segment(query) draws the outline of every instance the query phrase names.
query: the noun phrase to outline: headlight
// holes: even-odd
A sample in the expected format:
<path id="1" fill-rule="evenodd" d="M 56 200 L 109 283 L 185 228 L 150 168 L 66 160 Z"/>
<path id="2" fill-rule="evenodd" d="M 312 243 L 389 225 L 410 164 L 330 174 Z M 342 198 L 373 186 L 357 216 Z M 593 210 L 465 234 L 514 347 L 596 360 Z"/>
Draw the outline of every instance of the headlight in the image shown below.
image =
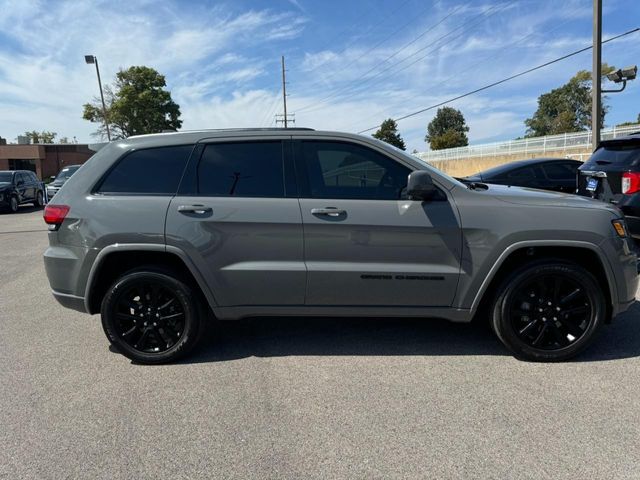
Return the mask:
<path id="1" fill-rule="evenodd" d="M 612 224 L 617 235 L 621 238 L 625 238 L 629 235 L 627 235 L 627 231 L 626 222 L 622 219 L 615 219 L 617 220 L 612 220 Z"/>

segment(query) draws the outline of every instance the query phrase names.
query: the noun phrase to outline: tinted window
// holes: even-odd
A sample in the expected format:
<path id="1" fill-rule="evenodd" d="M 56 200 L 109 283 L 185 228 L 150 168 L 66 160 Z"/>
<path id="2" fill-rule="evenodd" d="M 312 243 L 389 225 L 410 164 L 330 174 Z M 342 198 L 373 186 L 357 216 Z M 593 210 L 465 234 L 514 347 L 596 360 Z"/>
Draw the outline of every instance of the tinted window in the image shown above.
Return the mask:
<path id="1" fill-rule="evenodd" d="M 39 180 L 34 172 L 29 172 L 30 181 L 35 182 L 39 182 Z"/>
<path id="2" fill-rule="evenodd" d="M 553 180 L 572 180 L 576 179 L 577 165 L 566 163 L 549 163 L 542 166 L 547 178 Z"/>
<path id="3" fill-rule="evenodd" d="M 190 153 L 193 146 L 176 146 L 139 150 L 131 152 L 121 159 L 108 173 L 97 190 L 102 193 L 162 194 L 173 194 L 177 191 L 178 185 Z"/>
<path id="4" fill-rule="evenodd" d="M 593 168 L 597 168 L 596 165 L 607 165 L 611 164 L 623 166 L 636 166 L 640 161 L 640 146 L 636 143 L 631 143 L 627 144 L 610 144 L 600 148 L 595 151 L 588 161 L 589 166 Z"/>
<path id="5" fill-rule="evenodd" d="M 271 142 L 253 142 L 209 144 L 205 148 L 197 169 L 197 182 L 199 195 L 218 196 L 257 197 L 284 197 L 283 162 L 283 155 L 282 142 L 278 141 Z"/>
<path id="6" fill-rule="evenodd" d="M 12 178 L 13 176 L 12 172 L 8 172 L 4 171 L 5 172 L 0 172 L 0 182 L 12 182 Z"/>
<path id="7" fill-rule="evenodd" d="M 535 174 L 533 168 L 527 167 L 515 170 L 507 175 L 507 178 L 512 179 L 516 179 L 520 180 L 527 179 L 535 179 Z"/>
<path id="8" fill-rule="evenodd" d="M 302 146 L 302 157 L 308 180 L 310 196 L 316 198 L 359 199 L 400 199 L 407 184 L 407 179 L 410 169 L 387 157 L 368 148 L 353 144 L 333 142 L 311 141 L 303 141 Z"/>
<path id="9" fill-rule="evenodd" d="M 15 181 L 16 185 L 21 182 L 22 182 L 22 184 L 30 182 L 29 181 L 25 174 L 21 173 L 17 173 L 16 176 Z"/>

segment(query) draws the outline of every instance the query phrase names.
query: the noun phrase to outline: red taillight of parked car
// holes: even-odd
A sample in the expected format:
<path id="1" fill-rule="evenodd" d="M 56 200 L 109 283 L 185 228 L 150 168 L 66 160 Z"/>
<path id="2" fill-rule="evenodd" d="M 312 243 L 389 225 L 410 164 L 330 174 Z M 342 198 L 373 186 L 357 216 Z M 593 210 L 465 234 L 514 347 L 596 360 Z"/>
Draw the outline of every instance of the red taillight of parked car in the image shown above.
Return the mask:
<path id="1" fill-rule="evenodd" d="M 625 172 L 622 177 L 622 187 L 621 189 L 623 194 L 631 194 L 640 191 L 640 173 L 636 172 Z"/>
<path id="2" fill-rule="evenodd" d="M 49 204 L 45 206 L 43 217 L 45 222 L 49 225 L 59 226 L 62 224 L 70 209 L 70 207 L 66 205 L 61 205 Z"/>

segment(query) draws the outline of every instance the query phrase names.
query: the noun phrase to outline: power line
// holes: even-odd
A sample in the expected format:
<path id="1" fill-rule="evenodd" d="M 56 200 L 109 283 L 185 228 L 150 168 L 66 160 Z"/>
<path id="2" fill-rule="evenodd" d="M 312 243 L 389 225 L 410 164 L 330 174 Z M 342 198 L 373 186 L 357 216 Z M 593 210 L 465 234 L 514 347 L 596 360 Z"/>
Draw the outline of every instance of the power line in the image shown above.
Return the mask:
<path id="1" fill-rule="evenodd" d="M 371 69 L 364 74 L 359 76 L 348 85 L 341 87 L 330 94 L 313 103 L 299 109 L 298 112 L 307 110 L 321 104 L 326 100 L 331 98 L 342 92 L 347 92 L 351 90 L 359 90 L 365 85 L 378 78 L 386 72 L 394 68 L 418 54 L 442 41 L 457 31 L 462 29 L 468 25 L 472 24 L 469 29 L 474 27 L 483 21 L 482 17 L 488 17 L 497 13 L 498 6 L 495 5 L 475 16 L 471 19 L 438 38 L 395 63 L 388 66 L 371 77 L 367 78 L 356 84 L 356 82 L 364 77 L 369 73 L 406 48 L 409 44 L 405 45 L 398 51 L 383 61 L 378 63 Z M 424 55 L 420 57 L 413 62 L 392 73 L 393 76 L 406 69 L 425 58 L 443 45 L 439 45 L 435 48 L 430 50 Z M 455 39 L 467 33 L 468 29 L 453 37 Z M 515 0 L 510 2 L 500 10 L 508 8 Z M 445 19 L 451 15 L 450 13 Z M 324 106 L 319 107 L 324 109 Z"/>
<path id="2" fill-rule="evenodd" d="M 352 60 L 351 63 L 357 62 L 365 56 L 372 52 L 378 47 L 416 21 L 419 20 L 421 15 L 433 8 L 433 3 L 426 8 L 422 10 L 417 14 L 415 14 L 413 19 L 402 25 L 370 48 Z M 380 63 L 384 63 L 398 53 L 403 49 L 416 41 L 452 15 L 465 5 L 462 5 L 456 9 L 437 23 L 428 29 L 392 56 L 388 57 Z M 315 82 L 306 88 L 312 88 L 320 85 L 325 82 Z M 336 77 L 340 72 L 331 73 L 326 76 L 330 79 Z M 365 75 L 377 67 L 375 65 L 371 70 L 367 71 L 362 75 Z M 319 65 L 305 72 L 307 73 L 316 69 Z M 327 63 L 329 61 L 325 59 L 320 65 Z M 347 49 L 346 48 L 340 53 L 345 53 Z"/>
<path id="3" fill-rule="evenodd" d="M 506 82 L 532 72 L 566 59 L 589 50 L 594 47 L 592 45 L 583 48 L 542 64 L 506 78 L 455 97 L 419 110 L 394 119 L 393 120 L 397 122 L 411 117 L 446 104 L 488 89 Z M 640 27 L 628 31 L 601 42 L 603 44 L 613 41 L 636 32 L 640 31 Z M 375 126 L 358 132 L 360 134 L 379 128 L 380 124 Z"/>
<path id="4" fill-rule="evenodd" d="M 404 2 L 379 22 L 373 25 L 371 25 L 365 30 L 364 35 L 368 34 L 371 31 L 386 22 L 389 18 L 393 16 L 405 6 L 410 0 L 405 0 Z M 339 55 L 345 53 L 349 46 L 350 46 L 358 40 L 357 36 L 350 41 L 349 41 L 340 52 Z M 307 73 L 311 72 L 317 69 L 328 62 L 328 59 L 321 62 L 310 69 Z M 333 42 L 331 41 L 324 44 L 322 48 L 318 50 L 321 52 L 328 46 Z M 348 33 L 348 28 L 341 32 L 345 34 Z M 356 26 L 364 23 L 364 20 L 357 23 Z"/>
<path id="5" fill-rule="evenodd" d="M 501 51 L 498 55 L 492 54 L 486 56 L 474 63 L 461 70 L 457 69 L 456 73 L 435 84 L 430 86 L 431 89 L 441 86 L 453 79 L 458 78 L 460 74 L 470 70 L 481 64 L 485 63 L 488 58 L 495 59 L 503 56 L 514 46 L 534 36 L 543 34 L 548 35 L 565 26 L 572 19 L 567 19 L 558 24 L 554 24 L 553 28 L 547 29 L 541 32 L 534 31 L 518 39 L 503 46 L 499 47 Z M 383 109 L 370 116 L 375 118 L 389 110 L 389 108 Z M 354 127 L 361 122 L 357 122 L 350 125 L 347 129 Z M 578 9 L 576 8 L 569 13 L 574 14 Z"/>

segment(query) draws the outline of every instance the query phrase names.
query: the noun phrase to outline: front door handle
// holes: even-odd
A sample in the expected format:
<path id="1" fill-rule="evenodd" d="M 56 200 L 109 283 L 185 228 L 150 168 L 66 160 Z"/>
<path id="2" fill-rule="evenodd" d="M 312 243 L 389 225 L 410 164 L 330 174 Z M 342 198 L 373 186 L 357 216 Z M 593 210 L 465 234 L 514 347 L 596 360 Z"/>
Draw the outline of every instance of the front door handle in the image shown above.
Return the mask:
<path id="1" fill-rule="evenodd" d="M 347 212 L 343 209 L 339 209 L 334 207 L 328 207 L 324 208 L 314 208 L 310 211 L 314 215 L 325 215 L 333 217 L 337 217 L 346 213 Z"/>
<path id="2" fill-rule="evenodd" d="M 180 205 L 177 210 L 181 213 L 189 213 L 202 215 L 208 213 L 212 213 L 212 207 L 207 207 L 203 205 Z"/>

